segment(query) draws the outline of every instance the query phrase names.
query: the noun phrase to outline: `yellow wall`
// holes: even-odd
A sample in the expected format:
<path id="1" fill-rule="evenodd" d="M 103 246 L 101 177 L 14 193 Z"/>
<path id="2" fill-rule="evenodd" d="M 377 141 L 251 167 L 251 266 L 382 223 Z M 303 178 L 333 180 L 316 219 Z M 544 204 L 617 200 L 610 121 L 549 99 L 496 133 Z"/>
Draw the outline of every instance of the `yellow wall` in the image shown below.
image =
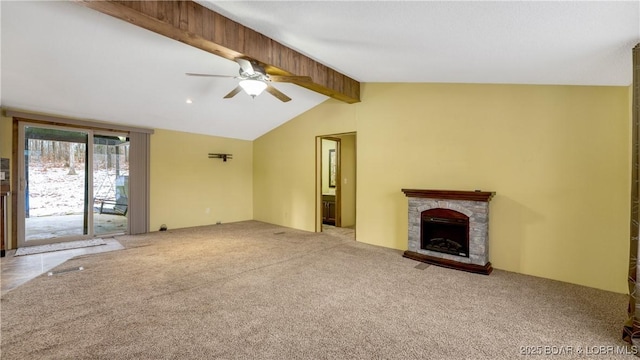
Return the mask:
<path id="1" fill-rule="evenodd" d="M 498 192 L 491 204 L 490 257 L 494 267 L 623 293 L 627 292 L 630 149 L 630 87 L 610 87 L 435 84 L 363 84 L 361 103 L 349 105 L 329 100 L 252 142 L 170 131 L 158 130 L 151 138 L 151 230 L 157 230 L 164 222 L 170 229 L 252 219 L 312 231 L 316 225 L 316 136 L 357 132 L 357 241 L 406 250 L 407 232 L 407 201 L 400 188 L 483 190 Z M 0 156 L 11 157 L 11 119 L 0 118 Z M 206 158 L 209 152 L 233 153 L 234 159 L 227 162 Z"/>
<path id="2" fill-rule="evenodd" d="M 214 224 L 218 221 L 229 222 L 248 220 L 253 219 L 253 178 L 252 173 L 253 161 L 252 142 L 248 141 L 162 130 L 156 130 L 155 134 L 151 135 L 151 192 L 150 228 L 152 232 L 158 230 L 161 224 L 166 224 L 170 229 Z M 12 143 L 12 118 L 0 117 L 0 157 L 11 157 Z M 225 162 L 219 159 L 209 159 L 207 153 L 232 153 L 234 158 Z"/>
<path id="3" fill-rule="evenodd" d="M 400 188 L 444 189 L 497 191 L 497 195 L 491 203 L 490 258 L 495 268 L 554 279 L 624 293 L 627 289 L 630 148 L 629 87 L 614 87 L 438 84 L 363 84 L 361 103 L 350 105 L 328 101 L 254 141 L 254 215 L 257 220 L 313 231 L 315 211 L 314 136 L 357 130 L 357 239 L 363 242 L 399 249 L 407 249 L 407 200 Z"/>
<path id="4" fill-rule="evenodd" d="M 253 163 L 252 142 L 248 141 L 164 130 L 157 130 L 151 137 L 151 199 L 150 230 L 157 231 L 163 223 L 170 229 L 215 224 L 218 220 L 223 223 L 253 219 L 253 180 L 252 171 Z M 224 162 L 220 159 L 208 159 L 208 153 L 232 153 L 234 158 Z"/>
<path id="5" fill-rule="evenodd" d="M 341 173 L 340 187 L 341 199 L 341 227 L 347 227 L 354 226 L 356 222 L 356 138 L 355 134 L 336 136 L 341 139 L 340 163 Z"/>
<path id="6" fill-rule="evenodd" d="M 350 132 L 355 131 L 356 106 L 347 106 L 343 103 L 330 99 L 319 106 L 306 112 L 294 120 L 286 123 L 254 141 L 254 219 L 267 222 L 309 231 L 316 231 L 316 195 L 321 190 L 316 188 L 316 136 Z"/>
<path id="7" fill-rule="evenodd" d="M 2 115 L 0 115 L 0 158 L 10 158 L 10 170 L 13 171 L 12 144 L 13 119 Z M 10 215 L 12 212 L 12 202 L 10 196 L 7 199 L 7 211 L 8 215 L 7 220 L 7 233 L 9 238 L 11 238 L 12 228 L 12 223 Z M 6 243 L 6 249 L 10 249 L 13 248 L 9 239 Z M 11 174 L 11 182 L 13 182 L 13 174 Z M 13 191 L 12 187 L 10 190 Z"/>
<path id="8" fill-rule="evenodd" d="M 11 158 L 12 148 L 12 118 L 0 115 L 0 157 L 7 158 Z"/>

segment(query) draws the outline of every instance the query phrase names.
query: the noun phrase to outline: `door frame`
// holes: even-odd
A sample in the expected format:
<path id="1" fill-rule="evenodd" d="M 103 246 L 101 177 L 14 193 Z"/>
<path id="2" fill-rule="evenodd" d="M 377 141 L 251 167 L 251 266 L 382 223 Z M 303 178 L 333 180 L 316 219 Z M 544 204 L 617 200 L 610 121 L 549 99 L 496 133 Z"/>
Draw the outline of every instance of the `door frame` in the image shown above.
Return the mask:
<path id="1" fill-rule="evenodd" d="M 15 190 L 15 211 L 13 215 L 15 222 L 15 234 L 17 247 L 33 246 L 88 239 L 103 236 L 108 236 L 123 233 L 119 231 L 114 231 L 97 234 L 95 230 L 94 188 L 95 162 L 94 153 L 96 136 L 121 137 L 130 137 L 126 131 L 112 131 L 82 127 L 60 125 L 24 120 L 18 120 L 15 130 L 16 142 L 14 148 L 14 154 L 23 154 L 19 156 L 14 156 L 17 165 L 14 172 Z M 87 134 L 87 158 L 85 163 L 86 195 L 84 207 L 87 225 L 87 234 L 51 238 L 39 240 L 26 240 L 26 216 L 25 189 L 26 183 L 24 178 L 26 167 L 24 155 L 25 137 L 25 128 L 29 126 L 50 129 L 56 129 L 81 132 Z M 126 217 L 128 223 L 128 213 Z"/>
<path id="2" fill-rule="evenodd" d="M 16 179 L 18 185 L 15 192 L 17 195 L 17 210 L 16 214 L 17 226 L 17 243 L 18 247 L 22 247 L 42 245 L 78 240 L 89 239 L 93 237 L 93 212 L 91 211 L 93 207 L 91 200 L 93 192 L 93 137 L 94 131 L 90 129 L 63 126 L 24 121 L 18 121 L 18 153 L 22 155 L 16 157 L 18 177 Z M 49 129 L 56 129 L 70 131 L 82 132 L 87 134 L 85 169 L 85 185 L 84 214 L 87 226 L 87 234 L 58 237 L 36 240 L 26 240 L 26 206 L 25 195 L 26 183 L 25 176 L 26 166 L 24 154 L 25 148 L 25 127 L 35 127 Z"/>
<path id="3" fill-rule="evenodd" d="M 115 122 L 98 122 L 74 118 L 70 118 L 5 109 L 4 116 L 12 118 L 11 157 L 10 165 L 11 176 L 10 207 L 10 249 L 18 248 L 18 214 L 17 210 L 18 196 L 16 189 L 20 188 L 18 182 L 19 175 L 17 163 L 19 143 L 18 144 L 19 122 L 26 122 L 38 124 L 59 125 L 71 128 L 89 129 L 97 133 L 121 133 L 130 138 L 131 145 L 135 145 L 134 156 L 136 160 L 134 167 L 136 175 L 130 179 L 137 190 L 136 200 L 137 204 L 129 209 L 127 214 L 128 222 L 125 234 L 130 233 L 132 226 L 130 219 L 135 214 L 134 228 L 136 233 L 149 232 L 149 178 L 150 136 L 154 133 L 154 129 L 131 126 L 120 125 Z"/>

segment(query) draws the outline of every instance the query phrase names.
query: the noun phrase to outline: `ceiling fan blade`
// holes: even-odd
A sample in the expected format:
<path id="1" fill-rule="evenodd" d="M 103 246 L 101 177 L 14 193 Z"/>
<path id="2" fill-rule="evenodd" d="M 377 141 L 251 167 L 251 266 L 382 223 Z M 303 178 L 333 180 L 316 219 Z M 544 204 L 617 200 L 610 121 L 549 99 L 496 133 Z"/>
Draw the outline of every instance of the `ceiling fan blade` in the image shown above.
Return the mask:
<path id="1" fill-rule="evenodd" d="M 238 86 L 235 88 L 230 92 L 226 95 L 223 97 L 226 99 L 234 97 L 237 94 L 241 91 L 242 91 L 242 88 L 239 86 Z"/>
<path id="2" fill-rule="evenodd" d="M 223 75 L 205 74 L 191 73 L 187 73 L 185 74 L 189 76 L 208 77 L 212 77 L 229 78 L 235 78 L 235 76 Z"/>
<path id="3" fill-rule="evenodd" d="M 251 63 L 249 60 L 241 58 L 236 58 L 235 61 L 239 64 L 242 71 L 248 75 L 253 75 L 255 72 Z"/>
<path id="4" fill-rule="evenodd" d="M 312 81 L 311 77 L 307 76 L 287 76 L 273 75 L 269 75 L 269 79 L 274 82 L 312 82 Z"/>
<path id="5" fill-rule="evenodd" d="M 283 102 L 287 102 L 291 100 L 291 98 L 290 98 L 283 93 L 278 90 L 274 87 L 270 85 L 267 85 L 266 91 L 277 98 Z"/>

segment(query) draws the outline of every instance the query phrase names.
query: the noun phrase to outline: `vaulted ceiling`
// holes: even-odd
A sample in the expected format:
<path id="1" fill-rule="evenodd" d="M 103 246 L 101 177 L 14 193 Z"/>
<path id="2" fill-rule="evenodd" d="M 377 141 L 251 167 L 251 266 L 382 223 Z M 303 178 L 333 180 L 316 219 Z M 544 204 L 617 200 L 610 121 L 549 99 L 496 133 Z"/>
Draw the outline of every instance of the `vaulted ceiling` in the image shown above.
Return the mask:
<path id="1" fill-rule="evenodd" d="M 497 2 L 421 1 L 275 1 L 197 1 L 203 6 L 272 39 L 290 49 L 357 82 L 425 82 L 602 85 L 627 86 L 631 81 L 631 48 L 640 41 L 640 1 L 545 2 L 531 1 Z M 188 72 L 237 76 L 238 64 L 208 51 L 162 35 L 74 2 L 21 2 L 1 1 L 0 5 L 1 27 L 1 82 L 0 103 L 3 107 L 138 126 L 175 130 L 252 140 L 326 100 L 327 96 L 309 88 L 287 83 L 272 84 L 294 100 L 284 103 L 265 93 L 253 99 L 242 92 L 231 99 L 222 98 L 238 84 L 234 78 L 199 78 L 184 76 Z"/>

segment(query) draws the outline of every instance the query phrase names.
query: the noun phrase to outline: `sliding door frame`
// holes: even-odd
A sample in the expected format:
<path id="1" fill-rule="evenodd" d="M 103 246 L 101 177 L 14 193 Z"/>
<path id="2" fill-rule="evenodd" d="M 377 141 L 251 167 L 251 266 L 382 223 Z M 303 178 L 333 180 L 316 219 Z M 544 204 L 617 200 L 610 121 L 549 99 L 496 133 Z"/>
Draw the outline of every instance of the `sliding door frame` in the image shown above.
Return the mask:
<path id="1" fill-rule="evenodd" d="M 24 154 L 26 142 L 25 132 L 27 127 L 35 127 L 44 129 L 48 129 L 83 132 L 87 134 L 86 145 L 86 154 L 84 176 L 85 176 L 84 212 L 83 216 L 86 222 L 86 234 L 57 237 L 53 237 L 39 240 L 27 240 L 26 231 L 26 205 L 25 192 L 28 185 L 25 178 L 28 165 L 25 160 L 25 155 L 17 156 L 18 184 L 14 189 L 18 196 L 17 200 L 17 241 L 19 247 L 40 245 L 56 243 L 77 240 L 89 239 L 93 237 L 93 204 L 92 200 L 93 196 L 93 131 L 90 129 L 83 129 L 57 125 L 34 123 L 24 121 L 20 121 L 19 126 L 17 146 L 19 150 L 18 153 Z"/>
<path id="2" fill-rule="evenodd" d="M 130 189 L 134 180 L 140 184 L 140 189 L 134 189 L 138 195 L 131 201 L 128 213 L 128 226 L 127 233 L 136 234 L 148 231 L 149 223 L 149 181 L 150 169 L 149 165 L 150 135 L 154 133 L 153 129 L 122 125 L 114 123 L 90 121 L 86 120 L 60 117 L 48 115 L 31 113 L 17 110 L 5 109 L 5 116 L 13 118 L 12 155 L 12 184 L 12 188 L 17 190 L 19 185 L 18 181 L 19 173 L 17 163 L 19 156 L 18 152 L 19 146 L 18 136 L 19 122 L 27 122 L 39 125 L 59 125 L 74 129 L 90 130 L 94 132 L 111 134 L 124 133 L 131 139 L 130 146 L 130 156 L 134 153 L 134 147 L 141 149 L 135 151 L 145 154 L 136 157 L 136 165 L 132 164 L 130 159 L 130 174 Z M 11 191 L 11 237 L 9 247 L 15 249 L 18 245 L 18 213 L 17 208 L 18 198 L 17 191 Z M 134 216 L 137 220 L 134 227 L 131 223 Z M 136 181 L 133 177 L 140 178 Z M 139 165 L 139 169 L 134 167 Z"/>

